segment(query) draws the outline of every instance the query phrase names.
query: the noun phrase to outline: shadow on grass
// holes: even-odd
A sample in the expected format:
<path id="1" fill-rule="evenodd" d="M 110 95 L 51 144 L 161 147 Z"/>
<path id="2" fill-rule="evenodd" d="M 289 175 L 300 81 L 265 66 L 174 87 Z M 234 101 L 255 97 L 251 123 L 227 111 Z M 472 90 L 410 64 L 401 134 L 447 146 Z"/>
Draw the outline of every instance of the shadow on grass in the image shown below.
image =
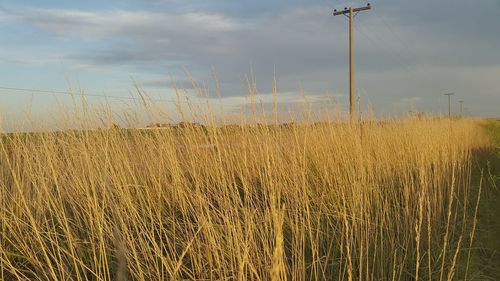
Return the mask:
<path id="1" fill-rule="evenodd" d="M 477 188 L 483 174 L 482 184 L 482 190 L 477 219 L 476 238 L 473 246 L 469 268 L 468 280 L 498 280 L 500 276 L 500 172 L 500 121 L 492 120 L 485 125 L 493 143 L 493 147 L 489 149 L 475 152 L 473 158 L 473 173 L 472 178 L 473 188 Z M 470 201 L 477 199 L 477 190 L 472 190 L 475 198 Z"/>

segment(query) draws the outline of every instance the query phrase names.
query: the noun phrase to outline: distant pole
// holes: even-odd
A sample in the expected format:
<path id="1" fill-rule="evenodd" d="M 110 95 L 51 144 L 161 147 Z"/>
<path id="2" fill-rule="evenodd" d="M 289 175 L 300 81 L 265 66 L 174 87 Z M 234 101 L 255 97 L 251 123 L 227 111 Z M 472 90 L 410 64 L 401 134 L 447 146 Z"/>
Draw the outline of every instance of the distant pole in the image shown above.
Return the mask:
<path id="1" fill-rule="evenodd" d="M 352 7 L 349 7 L 349 91 L 350 95 L 349 98 L 350 106 L 349 110 L 351 118 L 352 120 L 354 115 L 355 109 L 354 94 L 355 96 L 354 89 L 354 66 L 355 68 L 354 61 L 354 45 L 353 22 L 353 11 Z"/>
<path id="2" fill-rule="evenodd" d="M 448 97 L 448 114 L 450 120 L 451 118 L 451 96 L 455 94 L 453 93 L 448 93 L 443 95 L 447 95 Z"/>
<path id="3" fill-rule="evenodd" d="M 359 12 L 371 9 L 371 6 L 368 2 L 367 6 L 356 8 L 349 7 L 349 8 L 345 7 L 343 11 L 337 11 L 335 8 L 333 15 L 335 16 L 348 14 L 349 22 L 349 104 L 349 112 L 351 120 L 354 120 L 355 114 L 354 86 L 354 36 L 353 19 Z"/>
<path id="4" fill-rule="evenodd" d="M 457 101 L 459 102 L 460 106 L 460 116 L 463 116 L 463 102 L 465 101 L 462 100 Z"/>

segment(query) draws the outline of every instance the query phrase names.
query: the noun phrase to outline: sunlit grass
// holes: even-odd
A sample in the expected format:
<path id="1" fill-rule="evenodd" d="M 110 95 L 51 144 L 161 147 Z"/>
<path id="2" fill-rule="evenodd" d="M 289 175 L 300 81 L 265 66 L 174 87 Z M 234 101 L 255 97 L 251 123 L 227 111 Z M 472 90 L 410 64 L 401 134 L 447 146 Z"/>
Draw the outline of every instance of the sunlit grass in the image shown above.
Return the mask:
<path id="1" fill-rule="evenodd" d="M 251 126 L 252 121 L 240 125 L 222 127 L 211 110 L 201 119 L 205 126 L 190 126 L 146 130 L 130 129 L 72 130 L 31 134 L 3 134 L 0 146 L 0 220 L 1 234 L 0 257 L 0 279 L 5 280 L 256 280 L 454 280 L 457 267 L 457 258 L 466 254 L 472 232 L 463 222 L 475 219 L 474 208 L 476 202 L 469 202 L 471 166 L 471 152 L 489 145 L 478 121 L 466 119 L 408 118 L 380 121 L 372 120 L 350 123 L 334 120 L 319 123 L 302 118 L 300 124 Z M 83 110 L 94 118 L 70 116 L 73 128 L 97 127 L 88 125 L 98 116 Z"/>

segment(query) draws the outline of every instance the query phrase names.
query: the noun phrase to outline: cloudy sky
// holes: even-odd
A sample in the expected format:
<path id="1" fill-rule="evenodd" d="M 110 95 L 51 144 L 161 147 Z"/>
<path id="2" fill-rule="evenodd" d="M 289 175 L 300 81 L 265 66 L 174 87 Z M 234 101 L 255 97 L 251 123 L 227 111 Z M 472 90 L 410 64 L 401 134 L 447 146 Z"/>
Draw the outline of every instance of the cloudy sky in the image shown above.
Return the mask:
<path id="1" fill-rule="evenodd" d="M 239 104 L 246 93 L 247 81 L 253 77 L 264 100 L 272 90 L 274 72 L 278 82 L 279 100 L 285 104 L 300 99 L 300 89 L 315 102 L 323 102 L 326 97 L 335 99 L 345 109 L 348 101 L 347 18 L 331 16 L 332 9 L 352 5 L 365 5 L 366 1 L 316 0 L 307 1 L 219 0 L 109 0 L 105 1 L 47 0 L 39 1 L 17 0 L 2 0 L 0 5 L 0 86 L 56 91 L 81 88 L 88 94 L 129 97 L 135 80 L 154 97 L 173 98 L 172 81 L 189 88 L 188 72 L 201 84 L 213 89 L 212 68 L 216 73 L 221 85 L 223 100 L 229 104 Z M 356 16 L 356 90 L 364 106 L 370 105 L 376 113 L 396 114 L 410 110 L 436 112 L 447 112 L 447 102 L 444 93 L 455 92 L 453 110 L 458 111 L 458 100 L 463 100 L 466 113 L 485 116 L 500 116 L 500 0 L 450 0 L 430 1 L 372 0 L 373 10 Z M 52 108 L 54 101 L 53 95 L 0 89 L 0 111 L 14 113 L 29 103 L 39 110 Z"/>

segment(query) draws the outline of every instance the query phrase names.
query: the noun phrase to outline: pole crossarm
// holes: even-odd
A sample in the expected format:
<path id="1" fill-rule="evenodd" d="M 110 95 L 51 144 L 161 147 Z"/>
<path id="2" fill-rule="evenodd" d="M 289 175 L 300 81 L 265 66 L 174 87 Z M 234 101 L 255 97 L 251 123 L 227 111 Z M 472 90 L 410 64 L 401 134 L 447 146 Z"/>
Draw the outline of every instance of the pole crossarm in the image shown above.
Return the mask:
<path id="1" fill-rule="evenodd" d="M 341 11 L 335 10 L 334 10 L 333 14 L 334 16 L 343 15 L 349 14 L 351 11 L 351 9 L 347 8 L 343 8 L 345 9 Z M 356 8 L 352 8 L 352 12 L 355 13 L 357 13 L 363 11 L 369 10 L 371 9 L 371 5 L 369 4 L 367 4 L 367 6 Z"/>

